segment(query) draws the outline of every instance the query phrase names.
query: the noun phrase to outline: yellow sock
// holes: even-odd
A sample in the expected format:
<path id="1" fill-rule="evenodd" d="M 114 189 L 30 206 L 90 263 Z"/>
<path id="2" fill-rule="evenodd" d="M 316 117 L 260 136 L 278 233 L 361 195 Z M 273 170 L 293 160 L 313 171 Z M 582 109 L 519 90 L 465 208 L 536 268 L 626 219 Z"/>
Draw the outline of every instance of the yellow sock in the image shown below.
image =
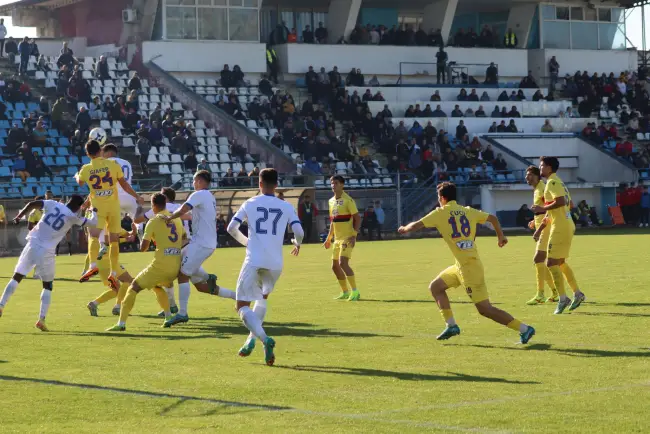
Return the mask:
<path id="1" fill-rule="evenodd" d="M 355 276 L 353 275 L 351 276 L 347 276 L 347 280 L 349 284 L 349 285 L 353 291 L 357 289 Z"/>
<path id="2" fill-rule="evenodd" d="M 137 294 L 134 290 L 130 289 L 126 292 L 126 296 L 122 303 L 120 312 L 119 321 L 121 324 L 125 324 L 132 309 L 134 305 Z"/>
<path id="3" fill-rule="evenodd" d="M 546 265 L 543 263 L 535 263 L 536 276 L 537 294 L 538 297 L 544 297 L 544 283 L 546 275 Z"/>
<path id="4" fill-rule="evenodd" d="M 156 296 L 158 302 L 163 311 L 167 314 L 171 313 L 170 312 L 170 306 L 169 299 L 165 290 L 159 287 L 155 287 L 153 290 Z"/>
<path id="5" fill-rule="evenodd" d="M 120 304 L 123 302 L 129 287 L 130 287 L 130 284 L 126 282 L 121 282 L 121 285 L 119 290 L 117 294 L 117 303 Z"/>
<path id="6" fill-rule="evenodd" d="M 90 262 L 90 254 L 88 253 L 85 258 L 84 267 L 83 269 L 85 273 L 89 268 Z"/>
<path id="7" fill-rule="evenodd" d="M 345 279 L 341 279 L 343 280 L 338 280 L 338 282 L 343 292 L 348 292 L 347 280 Z"/>
<path id="8" fill-rule="evenodd" d="M 548 267 L 545 266 L 544 270 L 544 274 L 546 283 L 549 287 L 551 290 L 553 294 L 557 294 L 557 290 L 554 282 Z"/>
<path id="9" fill-rule="evenodd" d="M 98 255 L 99 254 L 100 246 L 99 239 L 94 237 L 91 237 L 89 243 L 88 250 L 89 262 L 89 266 L 92 264 L 96 264 Z"/>
<path id="10" fill-rule="evenodd" d="M 520 332 L 521 321 L 517 320 L 518 319 L 513 319 L 509 324 L 508 322 L 507 327 L 518 332 Z"/>
<path id="11" fill-rule="evenodd" d="M 110 245 L 109 252 L 111 271 L 111 273 L 118 273 L 120 267 L 119 266 L 119 242 L 111 242 Z"/>
<path id="12" fill-rule="evenodd" d="M 111 290 L 107 290 L 94 300 L 94 301 L 97 305 L 102 304 L 116 297 L 116 293 L 115 292 Z"/>
<path id="13" fill-rule="evenodd" d="M 574 293 L 578 291 L 579 290 L 576 278 L 571 268 L 567 263 L 563 263 L 560 267 L 561 270 L 569 285 Z"/>
<path id="14" fill-rule="evenodd" d="M 561 267 L 557 265 L 553 265 L 555 266 L 548 267 L 549 272 L 551 275 L 556 288 L 558 293 L 561 297 L 566 295 L 564 283 L 564 277 L 560 268 Z"/>

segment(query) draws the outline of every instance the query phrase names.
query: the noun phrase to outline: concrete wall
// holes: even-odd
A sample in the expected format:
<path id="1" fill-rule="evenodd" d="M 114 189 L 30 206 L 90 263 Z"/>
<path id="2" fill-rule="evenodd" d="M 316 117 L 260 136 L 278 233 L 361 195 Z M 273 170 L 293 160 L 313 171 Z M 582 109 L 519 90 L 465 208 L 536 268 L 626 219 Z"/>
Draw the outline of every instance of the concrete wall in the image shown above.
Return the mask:
<path id="1" fill-rule="evenodd" d="M 87 42 L 86 37 L 72 37 L 74 38 L 48 39 L 38 39 L 36 40 L 40 53 L 46 56 L 59 56 L 63 43 L 64 42 L 68 42 L 68 47 L 73 50 L 75 57 L 81 57 L 86 56 Z"/>
<path id="2" fill-rule="evenodd" d="M 481 105 L 489 118 L 496 105 L 500 108 L 505 107 L 510 110 L 514 105 L 523 116 L 546 117 L 557 117 L 560 111 L 564 111 L 566 107 L 566 102 L 562 101 L 550 102 L 535 102 L 531 103 L 523 102 L 500 102 L 496 101 L 486 102 L 468 102 L 446 101 L 440 102 L 420 101 L 415 101 L 406 102 L 368 102 L 369 109 L 375 115 L 382 111 L 387 104 L 394 116 L 403 117 L 408 106 L 419 104 L 422 111 L 428 104 L 434 111 L 439 104 L 442 110 L 449 116 L 457 104 L 464 113 L 469 108 L 476 111 Z"/>
<path id="3" fill-rule="evenodd" d="M 160 67 L 169 72 L 217 72 L 223 69 L 224 64 L 228 64 L 231 68 L 235 65 L 239 65 L 244 73 L 262 73 L 266 71 L 265 45 L 260 43 L 234 42 L 192 41 L 144 41 L 143 46 L 143 61 L 146 62 L 159 55 L 156 62 Z"/>
<path id="4" fill-rule="evenodd" d="M 576 71 L 588 71 L 590 75 L 597 71 L 600 75 L 603 72 L 607 73 L 614 72 L 616 76 L 621 72 L 627 70 L 636 70 L 638 66 L 638 58 L 637 51 L 633 50 L 628 51 L 618 50 L 574 50 L 552 49 L 540 49 L 536 50 L 528 50 L 528 57 L 529 69 L 533 71 L 533 74 L 536 78 L 549 76 L 548 67 L 548 63 L 554 55 L 560 65 L 560 77 L 569 74 L 574 75 Z"/>
<path id="5" fill-rule="evenodd" d="M 322 66 L 329 70 L 335 65 L 343 73 L 347 73 L 353 68 L 360 68 L 365 75 L 400 75 L 400 62 L 430 63 L 421 65 L 403 65 L 403 74 L 412 75 L 426 71 L 431 77 L 435 77 L 435 55 L 438 49 L 431 47 L 365 46 L 347 45 L 322 45 L 288 44 L 276 47 L 282 72 L 293 74 L 305 74 L 311 65 L 317 70 Z M 491 62 L 498 64 L 501 77 L 524 77 L 528 70 L 528 58 L 526 50 L 513 50 L 466 48 L 449 47 L 447 50 L 449 61 L 454 61 L 460 64 L 478 64 L 469 70 L 470 75 L 481 77 L 485 75 L 487 65 Z"/>
<path id="6" fill-rule="evenodd" d="M 437 129 L 441 128 L 455 135 L 456 128 L 459 124 L 459 120 L 463 120 L 470 136 L 474 134 L 486 134 L 493 122 L 499 124 L 502 119 L 507 125 L 511 119 L 481 118 L 470 117 L 466 118 L 408 118 L 396 117 L 391 120 L 396 128 L 402 120 L 407 129 L 410 129 L 415 121 L 424 127 L 429 121 Z M 583 119 L 577 118 L 570 119 L 552 118 L 550 120 L 555 132 L 567 133 L 568 132 L 579 132 L 585 127 L 587 123 L 596 121 L 596 119 L 588 118 Z M 514 120 L 520 133 L 540 135 L 545 118 L 518 118 Z M 544 133 L 546 136 L 551 137 L 557 133 Z M 520 138 L 513 141 L 528 141 Z M 502 135 L 502 133 L 496 135 Z"/>
<path id="7" fill-rule="evenodd" d="M 456 101 L 461 88 L 455 88 L 415 87 L 378 87 L 345 87 L 351 95 L 355 90 L 361 96 L 366 90 L 370 88 L 373 94 L 380 91 L 387 102 L 396 101 L 401 101 L 405 102 L 414 101 L 429 101 L 430 97 L 437 91 L 443 101 Z M 495 104 L 499 94 L 504 91 L 509 95 L 513 90 L 518 91 L 518 89 L 476 88 L 477 93 L 480 97 L 485 91 Z M 523 93 L 529 101 L 532 101 L 532 96 L 539 89 L 522 89 Z M 473 88 L 470 85 L 465 88 L 469 95 Z M 345 77 L 349 71 L 342 70 L 339 66 L 339 70 Z M 548 95 L 548 89 L 542 88 L 541 90 L 544 95 Z"/>

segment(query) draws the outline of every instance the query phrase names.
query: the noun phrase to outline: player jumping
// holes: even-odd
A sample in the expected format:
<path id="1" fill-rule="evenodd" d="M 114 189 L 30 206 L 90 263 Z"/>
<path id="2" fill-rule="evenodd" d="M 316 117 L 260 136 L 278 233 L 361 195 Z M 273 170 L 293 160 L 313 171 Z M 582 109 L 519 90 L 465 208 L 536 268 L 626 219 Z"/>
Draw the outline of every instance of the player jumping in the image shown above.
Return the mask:
<path id="1" fill-rule="evenodd" d="M 484 271 L 475 242 L 477 224 L 491 223 L 497 235 L 499 248 L 508 243 L 496 216 L 468 207 L 459 206 L 456 201 L 456 185 L 446 181 L 437 186 L 440 207 L 436 209 L 419 221 L 411 223 L 398 229 L 399 234 L 405 234 L 427 228 L 436 228 L 450 249 L 456 260 L 455 265 L 449 267 L 437 276 L 431 283 L 429 287 L 447 324 L 446 329 L 436 339 L 445 340 L 460 334 L 460 329 L 453 316 L 446 290 L 462 285 L 480 314 L 520 333 L 521 344 L 527 344 L 535 333 L 535 329 L 514 318 L 508 313 L 493 306 L 490 302 L 484 277 Z"/>

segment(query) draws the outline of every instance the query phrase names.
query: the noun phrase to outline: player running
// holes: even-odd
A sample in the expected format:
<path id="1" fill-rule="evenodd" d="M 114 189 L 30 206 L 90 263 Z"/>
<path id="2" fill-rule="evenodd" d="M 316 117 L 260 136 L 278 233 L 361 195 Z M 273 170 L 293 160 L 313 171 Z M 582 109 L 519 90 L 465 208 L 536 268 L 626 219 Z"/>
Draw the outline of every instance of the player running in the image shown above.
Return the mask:
<path id="1" fill-rule="evenodd" d="M 190 293 L 190 280 L 199 291 L 205 293 L 231 299 L 235 299 L 235 292 L 216 285 L 217 275 L 209 274 L 202 268 L 202 264 L 212 255 L 217 246 L 216 220 L 217 212 L 216 200 L 209 190 L 211 182 L 211 174 L 203 170 L 197 172 L 194 176 L 193 185 L 195 190 L 188 198 L 184 204 L 170 215 L 163 214 L 158 217 L 163 219 L 168 223 L 175 219 L 181 218 L 192 210 L 192 236 L 189 244 L 183 248 L 180 271 L 178 275 L 179 297 L 179 312 L 163 323 L 165 327 L 187 322 L 189 318 L 187 309 Z"/>
<path id="2" fill-rule="evenodd" d="M 355 201 L 344 191 L 345 179 L 339 175 L 331 176 L 330 183 L 334 196 L 329 200 L 330 230 L 323 245 L 326 250 L 332 246 L 332 238 L 334 238 L 332 257 L 332 269 L 337 279 L 342 291 L 335 299 L 340 300 L 356 301 L 360 299 L 360 294 L 357 288 L 355 275 L 349 264 L 361 223 L 361 219 Z M 348 282 L 351 290 L 348 290 Z"/>
<path id="3" fill-rule="evenodd" d="M 90 189 L 90 196 L 92 205 L 97 211 L 98 220 L 97 227 L 89 227 L 89 247 L 90 263 L 89 268 L 79 281 L 84 282 L 97 273 L 97 259 L 100 249 L 99 236 L 102 229 L 106 229 L 109 233 L 110 248 L 109 255 L 111 266 L 111 273 L 108 280 L 114 288 L 119 288 L 117 277 L 119 270 L 119 234 L 121 226 L 121 210 L 118 189 L 118 184 L 130 195 L 135 198 L 137 203 L 142 203 L 142 200 L 125 179 L 121 166 L 115 161 L 106 159 L 102 156 L 100 144 L 95 141 L 91 140 L 86 143 L 86 154 L 92 161 L 88 164 L 84 165 L 76 176 L 79 186 L 87 185 Z"/>
<path id="4" fill-rule="evenodd" d="M 548 242 L 550 233 L 550 228 L 546 228 L 541 231 L 539 239 L 537 241 L 536 253 L 533 259 L 536 271 L 537 295 L 526 303 L 528 305 L 535 305 L 549 302 L 556 302 L 560 299 L 545 262 L 547 257 Z M 544 194 L 545 184 L 541 179 L 541 175 L 538 167 L 530 166 L 526 172 L 526 182 L 534 189 L 533 202 L 534 205 L 544 205 Z M 536 231 L 543 224 L 545 213 L 539 213 L 534 215 L 534 220 L 530 222 L 529 228 Z M 545 298 L 544 287 L 545 281 L 549 286 L 553 294 L 549 298 Z"/>
<path id="5" fill-rule="evenodd" d="M 183 239 L 185 235 L 182 223 L 178 220 L 167 221 L 160 217 L 172 215 L 166 209 L 166 197 L 160 193 L 155 193 L 150 200 L 155 216 L 147 223 L 139 251 L 144 252 L 148 251 L 151 241 L 155 241 L 156 247 L 154 259 L 150 265 L 138 274 L 131 284 L 123 301 L 118 323 L 106 331 L 126 331 L 126 322 L 135 302 L 138 293 L 144 289 L 152 289 L 155 293 L 158 301 L 165 313 L 166 320 L 170 318 L 171 314 L 167 295 L 161 287 L 169 287 L 177 276 L 181 265 L 181 254 Z"/>
<path id="6" fill-rule="evenodd" d="M 298 256 L 304 233 L 294 209 L 290 204 L 276 197 L 275 192 L 278 182 L 277 170 L 268 168 L 262 170 L 259 175 L 259 187 L 262 194 L 248 200 L 242 205 L 229 224 L 227 231 L 240 243 L 246 247 L 246 256 L 238 279 L 236 291 L 236 308 L 244 324 L 250 332 L 248 339 L 239 352 L 240 356 L 245 357 L 251 354 L 255 346 L 256 336 L 264 344 L 266 365 L 274 365 L 275 358 L 274 351 L 275 341 L 267 336 L 262 326 L 267 307 L 267 300 L 282 272 L 283 264 L 283 242 L 287 225 L 291 225 L 295 237 L 292 241 L 295 247 L 290 254 Z M 248 238 L 240 232 L 239 227 L 244 220 L 248 220 Z M 251 311 L 250 304 L 255 301 L 254 307 Z"/>
<path id="7" fill-rule="evenodd" d="M 561 314 L 568 306 L 570 311 L 577 309 L 585 299 L 585 295 L 580 291 L 573 271 L 566 262 L 566 258 L 568 258 L 575 228 L 570 209 L 571 199 L 570 193 L 556 172 L 559 168 L 559 160 L 555 157 L 541 157 L 539 169 L 542 177 L 547 179 L 544 194 L 545 205 L 535 205 L 531 208 L 534 213 L 545 213 L 547 220 L 550 220 L 550 228 L 547 265 L 560 298 L 554 314 Z M 574 300 L 569 299 L 566 294 L 564 284 L 563 273 L 574 293 Z M 540 240 L 547 223 L 543 223 L 535 233 L 534 238 Z"/>
<path id="8" fill-rule="evenodd" d="M 4 308 L 24 277 L 33 269 L 42 281 L 43 289 L 41 295 L 41 302 L 39 319 L 35 326 L 43 331 L 48 331 L 45 321 L 51 300 L 51 295 L 55 273 L 55 250 L 58 243 L 63 239 L 70 228 L 74 225 L 84 226 L 97 224 L 97 216 L 93 213 L 90 218 L 78 217 L 77 213 L 85 201 L 81 196 L 73 195 L 66 205 L 50 200 L 39 200 L 28 203 L 18 214 L 13 223 L 18 224 L 23 217 L 34 209 L 43 210 L 44 216 L 27 236 L 27 242 L 18 260 L 13 277 L 6 286 L 0 300 L 0 317 Z"/>
<path id="9" fill-rule="evenodd" d="M 480 314 L 520 333 L 521 344 L 526 344 L 535 335 L 535 329 L 514 318 L 508 313 L 493 306 L 490 302 L 484 277 L 484 271 L 475 242 L 477 225 L 488 222 L 493 226 L 498 238 L 499 247 L 505 246 L 508 241 L 503 232 L 497 217 L 473 208 L 460 206 L 456 201 L 456 185 L 449 182 L 442 182 L 437 188 L 440 207 L 436 209 L 419 221 L 411 223 L 398 229 L 399 234 L 405 234 L 427 228 L 436 228 L 449 247 L 457 262 L 439 274 L 431 283 L 429 287 L 447 324 L 446 329 L 436 339 L 445 340 L 460 334 L 460 329 L 453 316 L 446 290 L 462 285 Z"/>

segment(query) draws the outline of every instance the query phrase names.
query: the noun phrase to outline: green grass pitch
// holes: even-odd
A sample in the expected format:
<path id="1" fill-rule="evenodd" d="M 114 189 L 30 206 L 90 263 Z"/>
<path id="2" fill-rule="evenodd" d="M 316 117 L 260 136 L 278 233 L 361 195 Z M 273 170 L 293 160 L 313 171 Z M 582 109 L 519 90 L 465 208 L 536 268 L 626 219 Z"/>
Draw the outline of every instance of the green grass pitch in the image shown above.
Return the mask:
<path id="1" fill-rule="evenodd" d="M 329 253 L 318 246 L 306 246 L 298 259 L 285 255 L 285 271 L 269 301 L 266 329 L 277 340 L 276 367 L 265 367 L 260 345 L 247 360 L 236 355 L 247 333 L 234 312 L 234 302 L 193 292 L 190 301 L 190 323 L 162 330 L 154 295 L 148 291 L 140 294 L 124 334 L 103 332 L 116 321 L 109 303 L 100 307 L 100 318 L 90 317 L 84 305 L 104 290 L 98 282 L 76 284 L 84 260 L 81 255 L 57 258 L 57 277 L 48 322 L 50 334 L 32 328 L 38 316 L 40 282 L 26 279 L 16 292 L 0 320 L 1 432 L 262 432 L 529 432 L 548 433 L 603 432 L 618 433 L 647 432 L 650 397 L 650 308 L 649 234 L 604 233 L 577 236 L 570 261 L 588 301 L 575 313 L 552 316 L 553 306 L 526 306 L 524 302 L 534 295 L 533 240 L 529 237 L 512 237 L 508 246 L 499 250 L 494 237 L 478 239 L 492 302 L 538 330 L 529 346 L 518 345 L 518 334 L 479 316 L 461 288 L 449 293 L 462 335 L 442 344 L 434 338 L 445 326 L 427 290 L 428 282 L 453 261 L 442 239 L 407 240 L 358 244 L 352 259 L 363 300 L 358 303 L 332 301 L 339 291 L 329 267 Z M 245 250 L 220 249 L 211 257 L 207 268 L 219 275 L 219 284 L 233 289 Z M 122 254 L 121 260 L 134 275 L 149 263 L 151 254 Z M 17 258 L 1 259 L 0 286 L 4 287 Z"/>

